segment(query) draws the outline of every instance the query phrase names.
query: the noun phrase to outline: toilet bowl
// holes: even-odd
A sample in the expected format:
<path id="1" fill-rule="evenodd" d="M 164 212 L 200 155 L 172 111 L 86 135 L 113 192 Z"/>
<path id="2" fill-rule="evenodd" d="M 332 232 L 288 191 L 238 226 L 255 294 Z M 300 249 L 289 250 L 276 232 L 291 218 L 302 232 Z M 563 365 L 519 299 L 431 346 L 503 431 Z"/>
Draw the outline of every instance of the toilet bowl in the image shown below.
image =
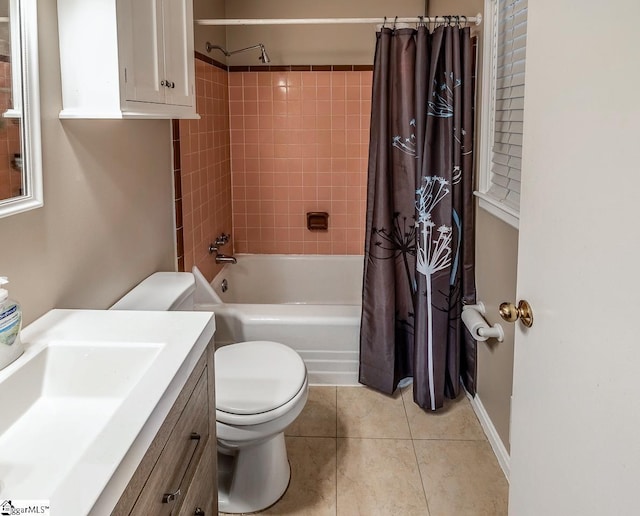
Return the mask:
<path id="1" fill-rule="evenodd" d="M 307 401 L 308 383 L 306 367 L 300 356 L 292 349 L 280 343 L 268 341 L 253 341 L 227 345 L 215 351 L 215 383 L 218 472 L 218 499 L 220 511 L 230 513 L 255 512 L 266 508 L 278 501 L 287 489 L 291 474 L 286 452 L 284 431 L 299 415 Z M 155 273 L 141 283 L 110 308 L 122 310 L 193 310 L 197 278 L 203 280 L 196 268 L 193 273 Z"/>
<path id="2" fill-rule="evenodd" d="M 266 341 L 252 341 L 221 347 L 215 352 L 216 374 L 216 426 L 218 442 L 218 489 L 219 511 L 232 513 L 253 512 L 268 507 L 277 501 L 285 492 L 290 478 L 290 469 L 287 459 L 284 438 L 284 430 L 300 413 L 306 403 L 308 390 L 307 373 L 303 361 L 297 353 L 283 344 Z"/>

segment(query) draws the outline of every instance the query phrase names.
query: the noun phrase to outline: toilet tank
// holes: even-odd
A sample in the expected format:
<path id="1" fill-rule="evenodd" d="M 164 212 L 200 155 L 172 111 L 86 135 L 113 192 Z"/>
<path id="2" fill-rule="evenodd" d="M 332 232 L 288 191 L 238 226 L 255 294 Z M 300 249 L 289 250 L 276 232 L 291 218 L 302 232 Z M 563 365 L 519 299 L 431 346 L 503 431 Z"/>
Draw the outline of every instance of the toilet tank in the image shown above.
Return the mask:
<path id="1" fill-rule="evenodd" d="M 196 287 L 195 277 L 192 273 L 184 272 L 157 272 L 146 278 L 113 305 L 110 309 L 114 310 L 167 311 L 186 310 L 194 310 L 194 298 Z"/>

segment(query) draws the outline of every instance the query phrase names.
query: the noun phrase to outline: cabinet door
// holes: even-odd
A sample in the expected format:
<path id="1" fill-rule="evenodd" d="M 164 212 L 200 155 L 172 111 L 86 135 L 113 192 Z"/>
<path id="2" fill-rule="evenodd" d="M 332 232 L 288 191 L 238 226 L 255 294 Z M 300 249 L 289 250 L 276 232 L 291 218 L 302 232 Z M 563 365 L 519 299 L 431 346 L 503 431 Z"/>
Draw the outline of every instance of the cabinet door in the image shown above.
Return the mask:
<path id="1" fill-rule="evenodd" d="M 193 106 L 195 101 L 194 74 L 193 6 L 192 0 L 163 0 L 164 30 L 164 61 L 166 78 L 169 82 L 169 86 L 166 90 L 166 103 L 172 105 Z"/>
<path id="2" fill-rule="evenodd" d="M 162 82 L 166 81 L 163 56 L 163 45 L 162 0 L 129 0 L 118 3 L 123 7 L 120 18 L 121 40 L 121 50 L 124 55 L 125 76 L 124 95 L 126 101 L 139 101 L 157 103 L 165 103 L 165 94 L 167 89 Z"/>

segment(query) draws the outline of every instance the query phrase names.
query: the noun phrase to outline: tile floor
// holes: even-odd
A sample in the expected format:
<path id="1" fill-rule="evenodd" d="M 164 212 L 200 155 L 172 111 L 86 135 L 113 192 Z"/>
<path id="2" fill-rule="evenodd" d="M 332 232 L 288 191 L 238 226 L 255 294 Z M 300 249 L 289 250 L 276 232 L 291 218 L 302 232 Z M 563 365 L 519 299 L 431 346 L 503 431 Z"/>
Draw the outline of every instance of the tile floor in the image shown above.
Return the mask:
<path id="1" fill-rule="evenodd" d="M 498 516 L 507 514 L 508 484 L 468 400 L 463 396 L 448 403 L 441 412 L 427 414 L 412 402 L 411 386 L 391 398 L 362 387 L 311 387 L 307 404 L 301 415 L 286 431 L 286 440 L 292 475 L 290 486 L 281 500 L 261 514 L 267 515 L 342 516 Z"/>

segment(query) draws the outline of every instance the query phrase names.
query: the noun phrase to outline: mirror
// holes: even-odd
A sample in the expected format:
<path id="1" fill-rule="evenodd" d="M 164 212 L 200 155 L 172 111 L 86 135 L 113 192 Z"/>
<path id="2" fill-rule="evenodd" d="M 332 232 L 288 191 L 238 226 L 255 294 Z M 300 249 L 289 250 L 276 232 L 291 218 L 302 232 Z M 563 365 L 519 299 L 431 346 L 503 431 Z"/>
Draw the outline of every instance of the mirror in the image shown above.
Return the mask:
<path id="1" fill-rule="evenodd" d="M 0 218 L 39 207 L 43 205 L 38 75 L 37 0 L 0 0 Z"/>

